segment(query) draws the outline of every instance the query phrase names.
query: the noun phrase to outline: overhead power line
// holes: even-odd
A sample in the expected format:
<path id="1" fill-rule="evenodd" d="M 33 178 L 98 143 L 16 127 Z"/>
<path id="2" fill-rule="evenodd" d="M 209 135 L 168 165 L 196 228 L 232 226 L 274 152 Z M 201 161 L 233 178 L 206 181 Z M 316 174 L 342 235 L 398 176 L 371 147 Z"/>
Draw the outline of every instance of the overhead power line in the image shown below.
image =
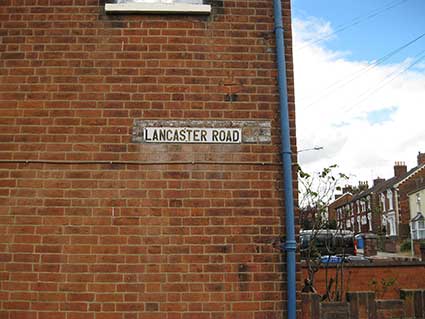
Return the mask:
<path id="1" fill-rule="evenodd" d="M 425 37 L 425 33 L 421 34 L 414 39 L 406 43 L 386 54 L 372 63 L 358 71 L 353 73 L 348 78 L 340 79 L 334 82 L 323 90 L 325 92 L 313 100 L 315 101 L 308 104 L 305 109 L 311 108 L 310 107 L 331 94 L 337 89 L 339 89 L 347 85 L 376 67 L 376 66 L 380 65 L 395 55 L 416 42 Z M 313 98 L 307 98 L 306 101 Z"/>
<path id="2" fill-rule="evenodd" d="M 373 89 L 369 89 L 357 97 L 361 98 L 355 103 L 345 109 L 345 113 L 351 110 L 363 102 L 383 88 L 396 79 L 401 75 L 409 70 L 425 58 L 425 50 L 423 50 L 418 54 L 416 55 L 417 57 L 414 61 L 400 71 L 394 71 L 384 78 L 384 82 L 381 82 L 381 85 L 378 86 Z"/>
<path id="3" fill-rule="evenodd" d="M 351 22 L 342 25 L 338 27 L 331 33 L 319 38 L 310 40 L 304 45 L 297 50 L 301 50 L 310 45 L 315 44 L 324 40 L 328 39 L 334 35 L 338 33 L 342 32 L 365 21 L 369 20 L 379 15 L 400 5 L 410 0 L 396 0 L 390 2 L 383 6 L 372 11 L 365 15 L 356 17 Z"/>

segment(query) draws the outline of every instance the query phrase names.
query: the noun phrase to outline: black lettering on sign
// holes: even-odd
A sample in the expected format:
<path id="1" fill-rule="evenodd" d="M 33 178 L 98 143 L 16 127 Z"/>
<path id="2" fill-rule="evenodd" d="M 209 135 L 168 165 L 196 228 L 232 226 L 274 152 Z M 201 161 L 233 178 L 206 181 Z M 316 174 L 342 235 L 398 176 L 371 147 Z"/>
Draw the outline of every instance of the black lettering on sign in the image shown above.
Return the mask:
<path id="1" fill-rule="evenodd" d="M 148 135 L 148 131 L 146 127 L 144 130 L 144 136 L 146 141 L 151 141 L 152 140 Z"/>
<path id="2" fill-rule="evenodd" d="M 218 141 L 218 137 L 219 131 L 215 130 L 212 130 L 212 140 L 213 142 L 217 142 Z"/>
<path id="3" fill-rule="evenodd" d="M 198 142 L 199 140 L 199 130 L 194 130 L 193 141 Z"/>
<path id="4" fill-rule="evenodd" d="M 238 142 L 240 139 L 240 131 L 238 130 L 234 130 L 233 133 L 233 142 Z"/>
<path id="5" fill-rule="evenodd" d="M 180 139 L 178 139 L 182 142 L 184 142 L 186 139 L 186 130 L 182 129 L 184 130 L 180 130 L 179 133 Z"/>
<path id="6" fill-rule="evenodd" d="M 177 130 L 174 131 L 173 140 L 174 142 L 178 142 L 179 140 L 179 131 Z"/>
<path id="7" fill-rule="evenodd" d="M 148 127 L 144 129 L 144 137 L 146 142 L 155 143 L 227 143 L 241 143 L 241 130 L 232 128 L 185 128 L 163 127 Z"/>
<path id="8" fill-rule="evenodd" d="M 207 131 L 205 130 L 201 130 L 201 140 L 202 142 L 206 142 L 207 141 L 206 137 L 207 135 Z"/>
<path id="9" fill-rule="evenodd" d="M 155 131 L 154 129 L 153 134 L 152 140 L 154 141 L 158 141 L 158 134 L 156 129 Z"/>
<path id="10" fill-rule="evenodd" d="M 166 131 L 164 130 L 159 130 L 159 140 L 162 141 L 166 140 Z"/>

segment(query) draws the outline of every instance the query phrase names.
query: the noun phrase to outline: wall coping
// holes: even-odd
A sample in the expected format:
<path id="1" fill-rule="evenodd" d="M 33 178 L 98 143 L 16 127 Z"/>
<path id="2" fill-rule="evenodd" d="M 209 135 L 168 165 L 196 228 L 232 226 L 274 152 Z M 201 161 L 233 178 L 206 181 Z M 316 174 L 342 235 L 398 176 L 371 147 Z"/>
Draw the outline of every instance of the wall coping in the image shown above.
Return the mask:
<path id="1" fill-rule="evenodd" d="M 387 260 L 373 259 L 368 262 L 356 262 L 344 263 L 344 268 L 362 268 L 385 267 L 393 267 L 395 266 L 400 267 L 419 267 L 417 266 L 425 267 L 425 261 L 417 261 L 391 260 Z M 323 264 L 322 263 L 321 268 L 336 268 L 338 264 L 331 264 L 327 265 Z M 301 260 L 301 267 L 306 269 L 306 262 Z"/>

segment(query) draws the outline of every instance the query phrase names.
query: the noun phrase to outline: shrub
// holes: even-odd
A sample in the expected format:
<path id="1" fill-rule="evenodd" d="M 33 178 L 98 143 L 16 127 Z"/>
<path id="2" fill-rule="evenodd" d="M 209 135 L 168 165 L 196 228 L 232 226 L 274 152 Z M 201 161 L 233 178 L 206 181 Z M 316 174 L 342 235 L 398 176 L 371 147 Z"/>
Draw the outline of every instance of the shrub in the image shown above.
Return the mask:
<path id="1" fill-rule="evenodd" d="M 412 250 L 411 249 L 411 241 L 410 239 L 406 239 L 400 246 L 400 251 L 404 252 Z"/>

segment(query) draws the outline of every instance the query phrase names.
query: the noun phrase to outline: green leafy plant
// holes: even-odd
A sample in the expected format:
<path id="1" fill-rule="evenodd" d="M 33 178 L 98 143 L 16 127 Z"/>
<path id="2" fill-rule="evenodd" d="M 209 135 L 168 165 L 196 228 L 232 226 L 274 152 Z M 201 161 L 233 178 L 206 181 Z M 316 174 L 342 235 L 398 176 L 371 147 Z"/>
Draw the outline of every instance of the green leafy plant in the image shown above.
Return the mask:
<path id="1" fill-rule="evenodd" d="M 403 242 L 400 246 L 400 251 L 405 252 L 410 251 L 411 249 L 411 241 L 412 240 L 408 239 L 404 241 Z"/>
<path id="2" fill-rule="evenodd" d="M 369 286 L 371 290 L 373 290 L 378 298 L 383 298 L 389 290 L 392 287 L 396 285 L 397 281 L 395 278 L 391 277 L 389 278 L 383 278 L 379 281 L 375 278 L 374 278 L 369 282 Z"/>

